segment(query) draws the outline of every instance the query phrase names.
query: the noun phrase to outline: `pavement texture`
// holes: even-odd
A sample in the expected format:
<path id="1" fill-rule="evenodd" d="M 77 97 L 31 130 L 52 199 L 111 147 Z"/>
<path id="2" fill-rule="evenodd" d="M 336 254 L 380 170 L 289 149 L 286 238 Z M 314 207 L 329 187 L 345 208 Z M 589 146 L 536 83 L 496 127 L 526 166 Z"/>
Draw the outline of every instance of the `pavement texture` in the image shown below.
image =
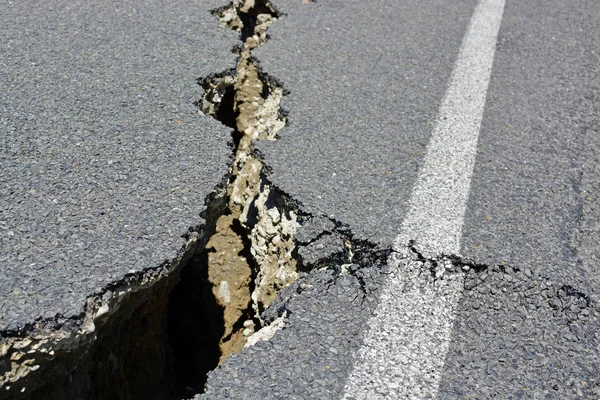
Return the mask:
<path id="1" fill-rule="evenodd" d="M 600 178 L 589 166 L 598 163 L 598 148 L 600 97 L 600 79 L 598 74 L 600 33 L 596 27 L 600 12 L 595 2 L 581 1 L 568 4 L 555 1 L 542 5 L 537 2 L 508 2 L 503 17 L 479 141 L 477 157 L 463 232 L 461 253 L 482 263 L 496 263 L 524 267 L 541 266 L 558 281 L 577 285 L 597 293 L 600 282 L 598 249 L 600 234 L 597 225 L 593 228 L 590 220 L 599 221 L 594 211 L 599 194 Z M 576 29 L 571 21 L 577 21 Z"/>
<path id="2" fill-rule="evenodd" d="M 270 40 L 252 52 L 264 73 L 278 80 L 287 92 L 281 103 L 289 121 L 277 141 L 262 141 L 255 146 L 265 168 L 264 184 L 296 208 L 301 224 L 295 236 L 300 276 L 260 315 L 268 326 L 249 338 L 267 338 L 230 357 L 207 376 L 206 391 L 197 399 L 363 399 L 354 388 L 375 388 L 373 398 L 499 398 L 600 399 L 599 206 L 600 130 L 600 34 L 597 28 L 600 10 L 592 1 L 508 2 L 504 11 L 484 113 L 459 254 L 431 257 L 412 247 L 390 249 L 398 235 L 476 1 L 320 1 L 280 0 L 274 4 L 282 14 L 268 30 Z M 54 1 L 43 5 L 11 4 L 2 18 L 2 103 L 0 190 L 0 334 L 13 333 L 39 319 L 73 318 L 81 314 L 87 297 L 132 272 L 158 266 L 181 250 L 186 230 L 202 223 L 199 213 L 205 199 L 228 173 L 230 131 L 211 118 L 199 117 L 193 104 L 202 94 L 194 79 L 235 67 L 232 45 L 241 43 L 230 30 L 220 27 L 208 11 L 224 5 L 215 1 L 178 3 L 178 8 L 152 1 L 139 7 L 130 2 L 77 5 Z M 356 373 L 356 366 L 367 361 L 376 367 L 372 374 Z M 385 289 L 390 284 L 401 288 L 396 304 Z M 374 341 L 391 343 L 385 352 L 374 352 Z M 382 378 L 391 364 L 398 373 L 392 380 Z M 369 337 L 369 328 L 384 326 Z"/>
<path id="3" fill-rule="evenodd" d="M 600 303 L 571 287 L 553 282 L 537 270 L 473 265 L 455 259 L 437 264 L 419 258 L 396 256 L 388 264 L 350 265 L 345 273 L 339 265 L 311 271 L 281 293 L 278 300 L 263 315 L 268 322 L 283 316 L 283 325 L 269 341 L 260 342 L 227 360 L 221 367 L 210 373 L 206 393 L 195 398 L 304 399 L 313 398 L 336 399 L 363 399 L 352 395 L 353 387 L 370 387 L 371 398 L 434 398 L 445 399 L 468 398 L 596 398 L 600 393 L 598 349 L 600 345 Z M 380 381 L 377 373 L 348 381 L 355 364 L 366 360 L 378 362 L 381 369 L 401 365 L 406 368 L 392 380 Z M 385 354 L 371 354 L 363 339 L 371 318 L 382 318 L 390 322 L 380 333 L 380 340 L 394 342 Z M 395 306 L 390 309 L 380 309 L 382 289 L 390 281 L 400 281 L 403 288 Z M 448 331 L 441 325 L 448 319 L 453 323 L 450 341 L 442 335 Z M 460 299 L 455 307 L 439 307 L 439 303 L 455 304 L 457 295 Z M 441 376 L 436 373 L 436 362 L 442 362 Z M 436 309 L 449 315 L 431 315 Z M 398 353 L 391 350 L 399 345 L 403 350 Z M 439 352 L 448 353 L 440 359 Z"/>
<path id="4" fill-rule="evenodd" d="M 600 11 L 595 3 L 580 1 L 568 4 L 555 1 L 542 5 L 537 2 L 508 2 L 504 14 L 480 137 L 477 158 L 463 233 L 462 254 L 481 263 L 506 265 L 505 269 L 493 268 L 478 281 L 471 276 L 467 281 L 463 298 L 459 303 L 439 398 L 447 398 L 594 398 L 600 397 L 600 340 L 598 334 L 599 257 L 598 200 L 600 193 L 600 177 L 597 172 L 600 155 L 598 146 L 600 105 L 599 53 L 600 33 L 596 26 Z"/>
<path id="5" fill-rule="evenodd" d="M 194 104 L 203 94 L 195 79 L 236 66 L 231 49 L 237 42 L 236 33 L 220 27 L 209 11 L 222 5 L 220 1 L 185 1 L 173 6 L 164 2 L 107 1 L 90 3 L 21 1 L 4 3 L 0 19 L 2 42 L 0 96 L 0 332 L 15 331 L 42 319 L 66 320 L 82 315 L 86 297 L 101 292 L 107 284 L 121 280 L 128 274 L 156 267 L 175 257 L 185 243 L 187 229 L 203 223 L 199 215 L 206 198 L 228 173 L 230 130 L 212 118 L 199 116 Z"/>
<path id="6" fill-rule="evenodd" d="M 497 398 L 596 399 L 600 394 L 600 356 L 600 302 L 569 286 L 552 281 L 537 269 L 516 270 L 512 268 L 493 267 L 479 272 L 473 270 L 466 274 L 463 295 L 457 306 L 450 346 L 447 355 L 437 398 L 442 399 L 471 398 Z"/>

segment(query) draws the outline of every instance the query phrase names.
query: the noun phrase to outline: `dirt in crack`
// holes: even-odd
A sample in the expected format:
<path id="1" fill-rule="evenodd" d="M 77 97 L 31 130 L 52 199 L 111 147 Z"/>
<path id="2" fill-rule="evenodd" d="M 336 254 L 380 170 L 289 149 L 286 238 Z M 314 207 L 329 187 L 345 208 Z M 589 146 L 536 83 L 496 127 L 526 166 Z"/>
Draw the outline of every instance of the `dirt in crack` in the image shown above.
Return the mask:
<path id="1" fill-rule="evenodd" d="M 223 25 L 239 32 L 243 43 L 238 49 L 238 62 L 235 70 L 213 75 L 200 81 L 206 93 L 198 104 L 201 111 L 212 116 L 236 130 L 232 133 L 234 153 L 229 182 L 221 197 L 224 207 L 206 244 L 206 251 L 183 268 L 181 283 L 173 291 L 170 313 L 173 317 L 169 334 L 171 345 L 174 349 L 178 390 L 180 395 L 201 391 L 205 382 L 206 374 L 232 354 L 241 351 L 249 337 L 262 327 L 260 312 L 275 299 L 279 291 L 297 279 L 296 262 L 292 254 L 295 248 L 293 237 L 297 226 L 297 215 L 265 180 L 262 163 L 253 153 L 254 142 L 259 139 L 275 140 L 279 131 L 285 126 L 285 117 L 278 106 L 284 93 L 282 86 L 261 71 L 250 52 L 266 40 L 266 30 L 279 14 L 267 1 L 247 0 L 233 2 L 228 6 L 212 12 Z M 198 305 L 195 315 L 183 316 L 181 309 L 189 309 L 190 302 Z M 205 320 L 205 330 L 193 322 Z"/>
<path id="2" fill-rule="evenodd" d="M 70 321 L 60 319 L 37 322 L 22 332 L 0 333 L 0 390 L 9 398 L 22 399 L 105 398 L 189 398 L 203 391 L 207 373 L 231 354 L 241 349 L 249 336 L 262 327 L 260 312 L 273 301 L 281 289 L 297 279 L 294 238 L 297 214 L 266 180 L 261 162 L 253 153 L 254 141 L 263 139 L 274 140 L 279 130 L 285 126 L 285 119 L 278 107 L 284 93 L 281 85 L 261 72 L 250 52 L 266 39 L 266 30 L 278 14 L 268 2 L 256 0 L 236 1 L 230 5 L 214 12 L 222 24 L 239 31 L 242 40 L 235 69 L 208 77 L 200 81 L 206 92 L 198 105 L 201 111 L 214 117 L 233 129 L 234 158 L 228 181 L 205 202 L 207 207 L 202 216 L 207 223 L 188 232 L 186 245 L 172 262 L 134 274 L 106 287 L 103 291 L 88 298 L 85 312 L 79 319 Z"/>

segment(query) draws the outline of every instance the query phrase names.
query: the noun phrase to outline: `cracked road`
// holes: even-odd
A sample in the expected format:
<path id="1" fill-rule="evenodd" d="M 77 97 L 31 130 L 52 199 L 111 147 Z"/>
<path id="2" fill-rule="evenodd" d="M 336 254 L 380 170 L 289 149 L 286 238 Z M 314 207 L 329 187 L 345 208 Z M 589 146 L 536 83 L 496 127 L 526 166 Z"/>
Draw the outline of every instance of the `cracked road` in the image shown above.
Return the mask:
<path id="1" fill-rule="evenodd" d="M 288 326 L 269 342 L 234 357 L 209 376 L 207 398 L 305 398 L 599 398 L 600 344 L 598 335 L 599 241 L 597 198 L 600 190 L 598 137 L 599 91 L 600 7 L 592 2 L 559 2 L 481 1 L 478 17 L 477 2 L 357 2 L 320 2 L 307 5 L 294 0 L 276 3 L 283 15 L 269 30 L 271 39 L 255 53 L 265 71 L 281 80 L 290 93 L 282 100 L 290 121 L 279 141 L 258 144 L 274 184 L 314 214 L 344 222 L 356 237 L 389 247 L 396 240 L 397 259 L 389 262 L 389 274 L 376 265 L 363 269 L 374 288 L 361 294 L 363 302 L 352 301 L 360 289 L 353 274 L 328 289 L 322 286 L 324 272 L 310 272 L 282 300 L 289 307 Z M 412 240 L 415 247 L 406 256 L 401 248 Z"/>
<path id="2" fill-rule="evenodd" d="M 215 0 L 169 4 L 103 1 L 85 6 L 54 0 L 43 4 L 6 2 L 2 6 L 0 166 L 0 398 L 94 398 L 325 399 L 600 398 L 600 6 L 593 0 L 506 1 L 274 0 L 274 21 L 261 18 L 264 1 L 222 11 L 221 28 L 211 11 L 228 5 Z M 214 311 L 229 304 L 231 282 L 212 283 L 185 261 L 219 254 L 223 270 L 231 264 L 227 250 L 213 250 L 205 243 L 219 231 L 217 218 L 231 215 L 229 226 L 245 249 L 232 251 L 248 271 L 247 304 L 228 325 L 243 341 L 258 326 L 251 345 L 210 368 L 204 389 L 204 370 L 180 361 L 171 325 L 184 332 L 186 346 L 197 337 L 204 347 L 189 352 L 200 358 L 217 351 L 225 339 L 217 334 L 214 346 L 205 343 L 219 316 L 209 320 L 206 303 L 215 302 Z M 259 229 L 278 227 L 264 216 L 296 222 L 294 260 L 280 263 L 279 274 L 291 265 L 295 282 L 284 286 L 271 304 L 250 299 L 266 273 L 256 253 L 272 255 L 283 234 L 258 235 Z M 213 117 L 198 115 L 196 104 L 203 96 L 195 80 L 229 71 L 230 86 L 215 95 Z M 173 285 L 194 279 L 210 284 L 197 304 L 178 292 L 187 317 L 169 309 Z M 253 141 L 270 126 L 262 119 L 272 88 L 283 89 L 277 140 Z M 239 60 L 251 55 L 259 68 L 263 99 L 245 99 Z M 236 184 L 247 158 L 232 161 L 230 142 L 246 143 L 257 172 L 253 182 Z M 170 384 L 170 367 L 199 377 Z M 229 204 L 237 190 L 242 194 L 237 217 Z M 124 365 L 150 365 L 137 374 Z M 196 260 L 200 272 L 212 268 Z"/>

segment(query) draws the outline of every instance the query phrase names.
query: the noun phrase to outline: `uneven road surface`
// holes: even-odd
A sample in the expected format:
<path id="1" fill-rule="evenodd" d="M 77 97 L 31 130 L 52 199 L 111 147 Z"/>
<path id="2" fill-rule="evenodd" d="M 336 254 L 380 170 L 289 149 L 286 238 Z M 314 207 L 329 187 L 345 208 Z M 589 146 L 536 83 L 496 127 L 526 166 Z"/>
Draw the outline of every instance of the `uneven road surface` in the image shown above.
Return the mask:
<path id="1" fill-rule="evenodd" d="M 595 0 L 363 1 L 354 0 L 186 1 L 175 6 L 156 1 L 109 1 L 81 4 L 58 0 L 41 3 L 27 0 L 0 5 L 0 399 L 72 398 L 245 399 L 600 399 L 600 4 Z"/>
<path id="2" fill-rule="evenodd" d="M 289 93 L 282 102 L 290 121 L 277 142 L 261 142 L 258 146 L 271 170 L 270 180 L 312 213 L 344 222 L 355 236 L 383 247 L 394 244 L 398 254 L 385 274 L 380 267 L 363 268 L 360 275 L 331 276 L 329 272 L 313 272 L 281 301 L 290 309 L 287 326 L 268 343 L 234 357 L 208 379 L 208 398 L 451 398 L 598 398 L 600 394 L 600 346 L 598 331 L 600 272 L 599 148 L 600 140 L 600 6 L 594 2 L 534 2 L 486 0 L 453 2 L 439 1 L 321 1 L 307 5 L 295 0 L 275 3 L 284 14 L 269 30 L 271 39 L 255 53 L 265 72 L 281 80 Z M 403 248 L 414 240 L 413 247 L 405 257 Z"/>

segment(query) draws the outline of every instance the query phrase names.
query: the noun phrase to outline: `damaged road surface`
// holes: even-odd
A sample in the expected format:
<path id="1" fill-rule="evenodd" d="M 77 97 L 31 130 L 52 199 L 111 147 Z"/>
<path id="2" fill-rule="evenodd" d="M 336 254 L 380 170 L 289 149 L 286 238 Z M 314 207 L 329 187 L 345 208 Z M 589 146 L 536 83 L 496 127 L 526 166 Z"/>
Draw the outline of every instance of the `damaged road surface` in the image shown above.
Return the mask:
<path id="1" fill-rule="evenodd" d="M 231 166 L 231 129 L 209 116 L 201 117 L 195 104 L 204 94 L 196 78 L 236 67 L 236 56 L 230 50 L 239 43 L 238 34 L 221 28 L 210 12 L 223 4 L 216 1 L 183 1 L 174 6 L 163 2 L 107 1 L 88 3 L 23 1 L 3 4 L 0 21 L 2 35 L 0 173 L 0 398 L 61 399 L 153 398 L 180 391 L 177 378 L 179 348 L 172 342 L 176 334 L 167 334 L 170 318 L 182 322 L 186 311 L 174 310 L 170 297 L 185 263 L 203 250 L 215 215 L 222 211 L 215 199 L 225 189 Z M 209 299 L 198 314 L 216 320 L 223 317 Z M 214 329 L 208 322 L 202 331 Z M 187 324 L 202 323 L 198 317 Z"/>
<path id="2" fill-rule="evenodd" d="M 4 5 L 1 15 L 0 236 L 0 399 L 196 399 L 596 398 L 600 397 L 600 207 L 600 55 L 599 7 L 589 0 L 538 2 L 491 0 L 448 1 L 318 1 L 282 0 L 186 1 L 173 5 L 108 0 L 82 5 L 57 0 L 41 4 L 25 1 Z"/>
<path id="3" fill-rule="evenodd" d="M 314 398 L 333 399 L 498 398 L 597 399 L 600 395 L 599 285 L 600 281 L 599 179 L 600 95 L 598 5 L 588 1 L 566 2 L 442 1 L 320 1 L 315 3 L 281 0 L 274 3 L 283 15 L 269 29 L 270 39 L 254 52 L 263 70 L 278 79 L 288 93 L 281 102 L 289 120 L 278 141 L 257 143 L 272 184 L 295 200 L 309 217 L 297 231 L 298 255 L 310 265 L 263 315 L 263 320 L 280 321 L 273 337 L 233 356 L 209 375 L 206 394 L 197 398 Z M 367 250 L 360 259 L 353 255 L 360 244 Z"/>

